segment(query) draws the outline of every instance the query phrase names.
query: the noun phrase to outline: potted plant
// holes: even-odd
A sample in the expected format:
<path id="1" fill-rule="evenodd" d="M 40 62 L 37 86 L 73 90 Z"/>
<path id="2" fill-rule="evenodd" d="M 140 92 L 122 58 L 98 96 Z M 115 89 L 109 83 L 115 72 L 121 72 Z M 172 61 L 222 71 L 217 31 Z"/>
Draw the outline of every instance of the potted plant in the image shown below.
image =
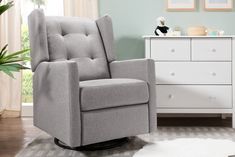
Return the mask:
<path id="1" fill-rule="evenodd" d="M 25 55 L 29 50 L 29 49 L 22 50 L 12 53 L 8 53 L 7 46 L 8 46 L 7 44 L 2 48 L 0 50 L 0 72 L 3 72 L 13 78 L 14 78 L 13 72 L 18 72 L 23 69 L 29 69 L 21 64 L 19 63 L 21 62 L 29 60 L 30 58 Z M 0 15 L 6 11 L 14 5 L 13 2 L 14 1 L 9 2 L 6 4 L 1 5 L 2 0 L 0 0 Z"/>

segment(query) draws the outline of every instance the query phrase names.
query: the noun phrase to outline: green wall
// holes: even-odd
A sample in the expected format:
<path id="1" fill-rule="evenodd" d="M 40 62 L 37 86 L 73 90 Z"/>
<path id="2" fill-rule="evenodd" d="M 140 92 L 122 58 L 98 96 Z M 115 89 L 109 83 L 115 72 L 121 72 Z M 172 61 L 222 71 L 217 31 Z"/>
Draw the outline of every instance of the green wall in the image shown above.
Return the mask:
<path id="1" fill-rule="evenodd" d="M 166 0 L 99 0 L 99 12 L 100 16 L 107 14 L 111 16 L 113 20 L 114 31 L 116 48 L 116 52 L 119 60 L 137 58 L 144 58 L 144 41 L 142 38 L 143 35 L 147 35 L 152 34 L 156 26 L 156 18 L 160 16 L 164 16 L 167 21 L 167 25 L 173 28 L 176 26 L 180 26 L 183 30 L 187 30 L 187 26 L 203 25 L 210 28 L 216 29 L 220 29 L 225 30 L 225 34 L 235 34 L 235 12 L 207 12 L 203 10 L 203 0 L 197 0 L 197 7 L 196 11 L 192 12 L 167 12 L 165 8 L 166 4 L 165 3 Z"/>

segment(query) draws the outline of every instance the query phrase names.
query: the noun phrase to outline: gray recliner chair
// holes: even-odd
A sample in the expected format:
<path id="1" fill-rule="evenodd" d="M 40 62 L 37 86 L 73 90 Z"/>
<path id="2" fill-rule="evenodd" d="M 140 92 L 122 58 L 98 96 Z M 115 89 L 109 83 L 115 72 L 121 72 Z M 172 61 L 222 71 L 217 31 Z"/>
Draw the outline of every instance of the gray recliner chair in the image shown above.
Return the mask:
<path id="1" fill-rule="evenodd" d="M 76 17 L 45 17 L 42 10 L 34 10 L 29 17 L 29 31 L 31 54 L 31 59 L 32 71 L 34 72 L 33 81 L 34 125 L 40 128 L 69 146 L 74 147 L 82 146 L 145 133 L 154 132 L 156 125 L 156 117 L 155 74 L 154 61 L 149 59 L 140 59 L 124 61 L 115 61 L 116 57 L 114 53 L 114 42 L 112 22 L 109 16 L 104 16 L 95 21 L 89 19 Z"/>

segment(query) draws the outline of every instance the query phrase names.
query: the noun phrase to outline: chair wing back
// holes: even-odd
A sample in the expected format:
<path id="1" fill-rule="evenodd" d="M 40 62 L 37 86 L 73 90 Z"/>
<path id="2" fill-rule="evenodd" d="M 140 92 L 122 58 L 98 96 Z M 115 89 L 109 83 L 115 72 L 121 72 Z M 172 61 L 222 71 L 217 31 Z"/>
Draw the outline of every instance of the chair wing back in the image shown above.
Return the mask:
<path id="1" fill-rule="evenodd" d="M 112 22 L 108 16 L 103 17 L 95 21 L 89 19 L 77 17 L 45 17 L 42 10 L 34 10 L 29 17 L 29 29 L 31 50 L 32 64 L 32 70 L 34 71 L 39 63 L 43 61 L 50 61 L 48 62 L 71 60 L 76 62 L 78 66 L 79 72 L 79 77 L 81 81 L 86 80 L 106 78 L 110 78 L 108 63 L 115 60 L 115 56 L 113 52 L 113 41 Z"/>

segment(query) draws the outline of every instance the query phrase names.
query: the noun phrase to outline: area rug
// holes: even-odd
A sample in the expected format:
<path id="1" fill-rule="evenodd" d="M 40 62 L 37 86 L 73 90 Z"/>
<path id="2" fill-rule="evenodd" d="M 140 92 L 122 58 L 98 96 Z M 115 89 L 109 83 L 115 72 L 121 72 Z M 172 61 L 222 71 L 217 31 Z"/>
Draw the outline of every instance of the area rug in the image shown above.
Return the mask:
<path id="1" fill-rule="evenodd" d="M 133 156 L 135 157 L 225 157 L 234 156 L 235 157 L 235 142 L 233 142 L 229 140 L 207 139 L 191 138 L 186 138 L 182 139 L 170 140 L 158 142 L 157 141 L 153 144 L 150 144 L 146 146 L 139 151 Z"/>
<path id="2" fill-rule="evenodd" d="M 94 152 L 85 151 L 81 152 L 68 150 L 63 149 L 55 145 L 52 137 L 45 133 L 42 134 L 30 143 L 22 150 L 15 157 L 134 157 L 138 157 L 139 153 L 141 153 L 147 148 L 152 148 L 158 142 L 162 142 L 173 141 L 179 139 L 189 139 L 194 138 L 202 140 L 210 139 L 215 140 L 224 140 L 235 141 L 235 130 L 231 128 L 215 127 L 159 127 L 155 133 L 148 135 L 150 134 L 141 135 L 136 137 L 132 137 L 129 142 L 121 147 L 116 148 L 102 151 L 92 151 Z M 153 157 L 151 156 L 147 156 L 152 154 L 146 154 L 146 156 L 141 156 L 142 157 Z M 195 157 L 189 155 L 186 157 Z M 225 145 L 220 148 L 227 147 Z M 179 148 L 182 146 L 180 145 L 177 147 Z M 182 154 L 179 157 L 183 157 Z M 201 155 L 196 157 L 202 157 Z M 174 155 L 173 157 L 178 157 Z M 156 157 L 161 157 L 160 155 Z M 166 155 L 168 154 L 163 154 Z M 190 154 L 193 155 L 195 154 Z M 219 156 L 222 157 L 224 156 Z"/>

